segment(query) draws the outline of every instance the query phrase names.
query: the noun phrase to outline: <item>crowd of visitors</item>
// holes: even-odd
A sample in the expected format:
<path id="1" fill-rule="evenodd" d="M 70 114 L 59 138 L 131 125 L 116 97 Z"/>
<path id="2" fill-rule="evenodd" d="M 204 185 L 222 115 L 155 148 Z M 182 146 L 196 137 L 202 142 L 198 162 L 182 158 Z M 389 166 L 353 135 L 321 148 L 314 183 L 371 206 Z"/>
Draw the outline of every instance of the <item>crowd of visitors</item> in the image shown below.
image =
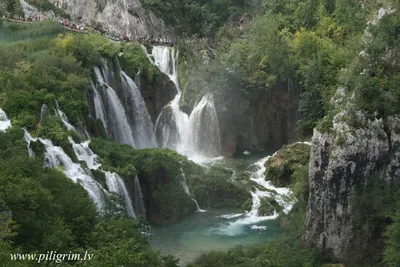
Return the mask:
<path id="1" fill-rule="evenodd" d="M 122 35 L 118 35 L 113 33 L 108 30 L 103 28 L 99 23 L 93 27 L 82 24 L 77 24 L 61 17 L 57 17 L 55 20 L 61 25 L 65 28 L 70 31 L 79 32 L 89 34 L 98 32 L 110 39 L 114 41 L 135 41 L 140 43 L 144 43 L 164 45 L 174 45 L 173 41 L 161 38 L 154 38 L 147 36 L 139 36 L 133 35 L 130 36 L 126 33 Z M 7 19 L 14 22 L 31 22 L 35 21 L 37 22 L 51 20 L 55 18 L 48 18 L 44 16 L 37 15 L 34 19 L 30 18 L 19 17 L 19 19 L 12 19 L 6 18 L 3 14 L 3 19 Z"/>

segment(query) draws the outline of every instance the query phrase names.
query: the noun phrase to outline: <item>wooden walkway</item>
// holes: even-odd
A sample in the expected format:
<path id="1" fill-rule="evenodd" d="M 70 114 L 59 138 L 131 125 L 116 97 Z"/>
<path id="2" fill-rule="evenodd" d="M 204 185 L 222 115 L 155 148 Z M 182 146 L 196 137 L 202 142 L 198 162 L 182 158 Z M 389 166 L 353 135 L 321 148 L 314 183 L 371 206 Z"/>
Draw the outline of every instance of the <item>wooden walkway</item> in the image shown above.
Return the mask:
<path id="1" fill-rule="evenodd" d="M 157 40 L 151 39 L 153 40 L 135 38 L 137 39 L 130 40 L 128 40 L 132 42 L 134 41 L 143 44 L 160 45 L 171 46 L 175 45 L 171 42 L 161 42 Z M 91 34 L 100 33 L 102 32 L 94 30 L 90 31 L 84 31 L 76 29 L 60 24 L 61 26 L 69 32 L 77 33 L 82 34 Z M 35 22 L 46 22 L 44 21 L 33 21 L 19 20 L 7 18 L 0 18 L 0 20 L 5 20 L 9 22 L 18 23 L 25 23 L 27 24 Z M 102 35 L 113 41 L 125 41 L 121 38 L 117 38 L 113 39 L 113 37 L 107 36 L 103 34 Z M 49 20 L 47 21 L 51 21 L 53 20 Z"/>

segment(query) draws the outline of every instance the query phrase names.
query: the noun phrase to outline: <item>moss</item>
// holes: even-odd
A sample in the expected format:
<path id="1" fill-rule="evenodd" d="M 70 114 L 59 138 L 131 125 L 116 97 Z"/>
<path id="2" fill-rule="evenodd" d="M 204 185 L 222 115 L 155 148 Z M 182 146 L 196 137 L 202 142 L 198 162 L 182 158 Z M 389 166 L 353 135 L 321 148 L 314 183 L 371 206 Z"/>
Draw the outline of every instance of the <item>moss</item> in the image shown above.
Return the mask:
<path id="1" fill-rule="evenodd" d="M 45 149 L 44 145 L 39 141 L 33 142 L 33 140 L 30 144 L 30 146 L 36 158 L 43 159 L 44 159 L 44 155 Z"/>
<path id="2" fill-rule="evenodd" d="M 276 210 L 277 213 L 278 212 L 282 211 L 283 208 L 277 203 L 275 199 L 267 197 L 266 198 L 262 198 L 260 202 L 259 213 L 260 216 L 272 216 Z"/>
<path id="3" fill-rule="evenodd" d="M 267 180 L 271 180 L 275 186 L 281 186 L 285 187 L 292 183 L 292 174 L 299 168 L 303 166 L 308 166 L 309 156 L 310 150 L 310 146 L 302 143 L 298 143 L 293 145 L 288 146 L 284 146 L 275 156 L 270 158 L 266 163 L 266 168 L 265 175 Z"/>
<path id="4" fill-rule="evenodd" d="M 333 131 L 333 119 L 334 115 L 332 112 L 328 115 L 326 116 L 318 122 L 316 128 L 319 132 L 324 133 L 332 133 Z"/>
<path id="5" fill-rule="evenodd" d="M 190 115 L 191 111 L 191 107 L 186 103 L 185 102 L 181 102 L 179 105 L 180 109 L 181 110 L 185 113 L 189 115 Z"/>
<path id="6" fill-rule="evenodd" d="M 92 150 L 103 159 L 103 165 L 104 169 L 117 172 L 121 175 L 128 185 L 132 185 L 132 182 L 136 175 L 139 177 L 145 199 L 147 210 L 147 215 L 150 222 L 157 224 L 162 224 L 182 216 L 196 209 L 195 202 L 185 193 L 182 183 L 183 180 L 182 171 L 186 174 L 187 179 L 192 176 L 202 172 L 203 168 L 196 165 L 174 151 L 165 149 L 148 149 L 138 150 L 126 145 L 120 145 L 108 140 L 98 139 L 93 139 L 90 144 Z"/>
<path id="7" fill-rule="evenodd" d="M 91 170 L 91 172 L 94 178 L 97 182 L 101 184 L 101 186 L 107 190 L 108 190 L 108 186 L 107 188 L 105 173 L 99 170 Z"/>
<path id="8" fill-rule="evenodd" d="M 244 184 L 239 181 L 234 182 L 231 180 L 232 172 L 229 170 L 219 167 L 214 166 L 204 173 L 189 177 L 189 185 L 191 189 L 191 193 L 194 195 L 200 206 L 215 207 L 215 208 L 226 207 L 249 209 L 249 199 L 251 201 L 251 195 L 249 192 L 249 185 Z"/>

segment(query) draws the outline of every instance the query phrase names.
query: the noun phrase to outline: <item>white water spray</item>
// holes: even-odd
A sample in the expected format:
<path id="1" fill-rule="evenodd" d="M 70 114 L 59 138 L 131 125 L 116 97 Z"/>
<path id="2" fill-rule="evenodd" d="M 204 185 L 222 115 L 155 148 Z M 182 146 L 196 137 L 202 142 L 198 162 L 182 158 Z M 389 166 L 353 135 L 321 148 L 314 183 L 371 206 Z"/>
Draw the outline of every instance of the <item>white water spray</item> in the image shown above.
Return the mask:
<path id="1" fill-rule="evenodd" d="M 136 218 L 136 217 L 130 197 L 127 189 L 124 182 L 120 176 L 117 173 L 105 172 L 106 179 L 106 183 L 109 191 L 120 195 L 123 196 L 127 213 L 131 217 Z"/>
<path id="2" fill-rule="evenodd" d="M 27 141 L 29 154 L 32 155 L 33 153 L 30 147 L 30 142 L 39 140 L 45 147 L 45 161 L 44 166 L 50 168 L 57 168 L 61 169 L 64 174 L 75 183 L 80 183 L 87 192 L 92 199 L 96 205 L 99 211 L 103 211 L 103 191 L 100 185 L 94 180 L 89 171 L 81 167 L 81 165 L 73 162 L 71 158 L 65 153 L 61 147 L 54 146 L 50 140 L 38 138 L 33 138 L 25 129 L 25 140 Z"/>
<path id="3" fill-rule="evenodd" d="M 0 108 L 0 131 L 4 132 L 9 128 L 11 127 L 11 122 L 8 118 L 5 112 Z"/>
<path id="4" fill-rule="evenodd" d="M 179 104 L 182 96 L 182 92 L 179 86 L 178 79 L 178 55 L 173 48 L 161 46 L 155 46 L 152 50 L 152 58 L 154 58 L 154 64 L 173 81 L 176 87 L 177 93 L 174 99 L 163 110 L 157 119 L 156 126 L 157 132 L 161 135 L 163 147 L 171 148 L 197 162 L 201 162 L 211 157 L 217 157 L 220 153 L 220 135 L 217 114 L 214 104 L 213 96 L 209 94 L 205 95 L 195 107 L 190 117 L 185 113 L 180 110 Z"/>

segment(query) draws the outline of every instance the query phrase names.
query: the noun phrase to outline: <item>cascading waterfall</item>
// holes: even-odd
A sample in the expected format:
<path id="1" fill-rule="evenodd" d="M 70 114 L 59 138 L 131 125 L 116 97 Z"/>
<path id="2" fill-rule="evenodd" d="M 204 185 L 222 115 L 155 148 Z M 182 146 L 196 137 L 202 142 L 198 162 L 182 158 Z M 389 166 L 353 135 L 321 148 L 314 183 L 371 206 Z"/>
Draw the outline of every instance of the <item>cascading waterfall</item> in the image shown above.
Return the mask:
<path id="1" fill-rule="evenodd" d="M 68 119 L 64 112 L 60 110 L 59 104 L 57 100 L 55 101 L 56 109 L 56 115 L 60 117 L 62 122 L 67 129 L 67 130 L 77 132 L 75 127 L 69 123 Z"/>
<path id="2" fill-rule="evenodd" d="M 30 148 L 30 142 L 39 140 L 45 147 L 45 161 L 44 166 L 50 168 L 61 168 L 63 172 L 68 178 L 77 183 L 80 183 L 87 192 L 92 199 L 96 205 L 99 211 L 103 211 L 103 191 L 100 184 L 95 181 L 91 175 L 90 171 L 82 168 L 80 164 L 74 163 L 70 157 L 65 153 L 61 147 L 54 146 L 50 140 L 38 138 L 33 138 L 26 129 L 25 132 L 25 139 L 28 144 L 28 150 L 30 155 L 34 154 Z"/>
<path id="3" fill-rule="evenodd" d="M 69 142 L 70 142 L 77 157 L 79 161 L 84 161 L 89 169 L 98 170 L 101 166 L 101 160 L 99 156 L 95 154 L 94 153 L 89 147 L 90 142 L 89 140 L 82 142 L 84 143 L 76 144 L 71 137 L 69 137 Z"/>
<path id="4" fill-rule="evenodd" d="M 129 104 L 131 116 L 131 125 L 133 129 L 133 132 L 138 148 L 152 148 L 157 147 L 157 142 L 153 130 L 153 124 L 145 103 L 140 91 L 138 87 L 135 83 L 125 72 L 121 71 L 121 77 L 123 89 L 129 101 Z"/>
<path id="5" fill-rule="evenodd" d="M 129 194 L 124 182 L 120 176 L 117 173 L 105 172 L 106 179 L 106 183 L 109 191 L 120 195 L 123 196 L 127 212 L 130 217 L 136 218 L 136 217 Z"/>
<path id="6" fill-rule="evenodd" d="M 130 196 L 123 180 L 117 173 L 108 172 L 101 170 L 105 175 L 107 187 L 109 192 L 120 194 L 124 198 L 125 206 L 127 212 L 130 217 L 135 218 L 136 217 Z M 79 161 L 84 161 L 89 169 L 93 170 L 97 170 L 101 168 L 101 158 L 97 155 L 89 148 L 90 140 L 84 142 L 79 144 L 75 143 L 71 137 L 69 137 L 69 141 L 71 144 L 77 157 Z M 136 195 L 136 189 L 135 192 Z"/>
<path id="7" fill-rule="evenodd" d="M 259 216 L 259 209 L 261 205 L 261 200 L 266 197 L 275 199 L 278 204 L 283 208 L 283 212 L 288 214 L 297 200 L 292 197 L 292 192 L 287 188 L 277 188 L 269 181 L 265 181 L 265 177 L 264 174 L 266 169 L 265 164 L 272 156 L 268 156 L 256 162 L 250 166 L 251 170 L 246 172 L 249 175 L 250 179 L 260 185 L 261 187 L 266 189 L 265 192 L 255 187 L 254 191 L 250 191 L 252 198 L 252 205 L 251 210 L 243 214 L 231 214 L 220 216 L 228 220 L 235 218 L 239 218 L 236 221 L 230 222 L 215 230 L 219 234 L 231 236 L 239 235 L 244 232 L 244 227 L 249 227 L 253 230 L 266 230 L 268 227 L 256 224 L 269 220 L 275 220 L 279 215 L 276 210 L 272 215 L 266 216 Z"/>
<path id="8" fill-rule="evenodd" d="M 107 132 L 117 142 L 121 144 L 127 144 L 139 149 L 144 148 L 153 148 L 158 146 L 153 129 L 153 124 L 146 105 L 139 89 L 135 82 L 124 72 L 120 70 L 120 79 L 116 79 L 116 74 L 108 69 L 107 64 L 103 64 L 102 70 L 95 66 L 94 71 L 96 75 L 97 81 L 101 86 L 97 87 L 92 82 L 95 112 L 96 118 L 101 120 Z M 121 95 L 119 96 L 111 84 L 117 84 L 117 80 L 121 82 L 119 91 Z"/>
<path id="9" fill-rule="evenodd" d="M 11 128 L 11 122 L 8 118 L 5 112 L 0 108 L 0 131 L 1 131 L 5 132 L 10 126 Z"/>
<path id="10" fill-rule="evenodd" d="M 116 93 L 113 88 L 106 83 L 100 70 L 97 66 L 94 69 L 98 82 L 103 86 L 106 96 L 106 102 L 102 105 L 98 106 L 99 110 L 95 111 L 97 119 L 101 119 L 100 113 L 104 114 L 104 110 L 100 110 L 103 105 L 108 107 L 107 117 L 107 121 L 111 124 L 109 126 L 107 122 L 104 126 L 110 131 L 110 135 L 114 138 L 115 141 L 121 144 L 127 144 L 135 147 L 132 131 L 129 124 L 124 108 Z M 104 73 L 108 73 L 105 70 Z M 97 117 L 98 113 L 100 117 Z M 104 75 L 107 76 L 107 74 Z M 96 96 L 96 90 L 95 93 Z"/>
<path id="11" fill-rule="evenodd" d="M 179 105 L 182 95 L 178 80 L 178 67 L 177 62 L 178 55 L 173 48 L 161 46 L 155 46 L 152 50 L 152 56 L 155 65 L 173 81 L 176 87 L 177 93 L 174 99 L 163 110 L 157 119 L 156 126 L 157 136 L 161 136 L 163 147 L 174 149 L 180 153 L 185 155 L 199 163 L 207 157 L 217 157 L 220 153 L 220 137 L 218 119 L 212 95 L 205 95 L 199 103 L 195 107 L 190 117 L 185 113 L 180 110 Z"/>

